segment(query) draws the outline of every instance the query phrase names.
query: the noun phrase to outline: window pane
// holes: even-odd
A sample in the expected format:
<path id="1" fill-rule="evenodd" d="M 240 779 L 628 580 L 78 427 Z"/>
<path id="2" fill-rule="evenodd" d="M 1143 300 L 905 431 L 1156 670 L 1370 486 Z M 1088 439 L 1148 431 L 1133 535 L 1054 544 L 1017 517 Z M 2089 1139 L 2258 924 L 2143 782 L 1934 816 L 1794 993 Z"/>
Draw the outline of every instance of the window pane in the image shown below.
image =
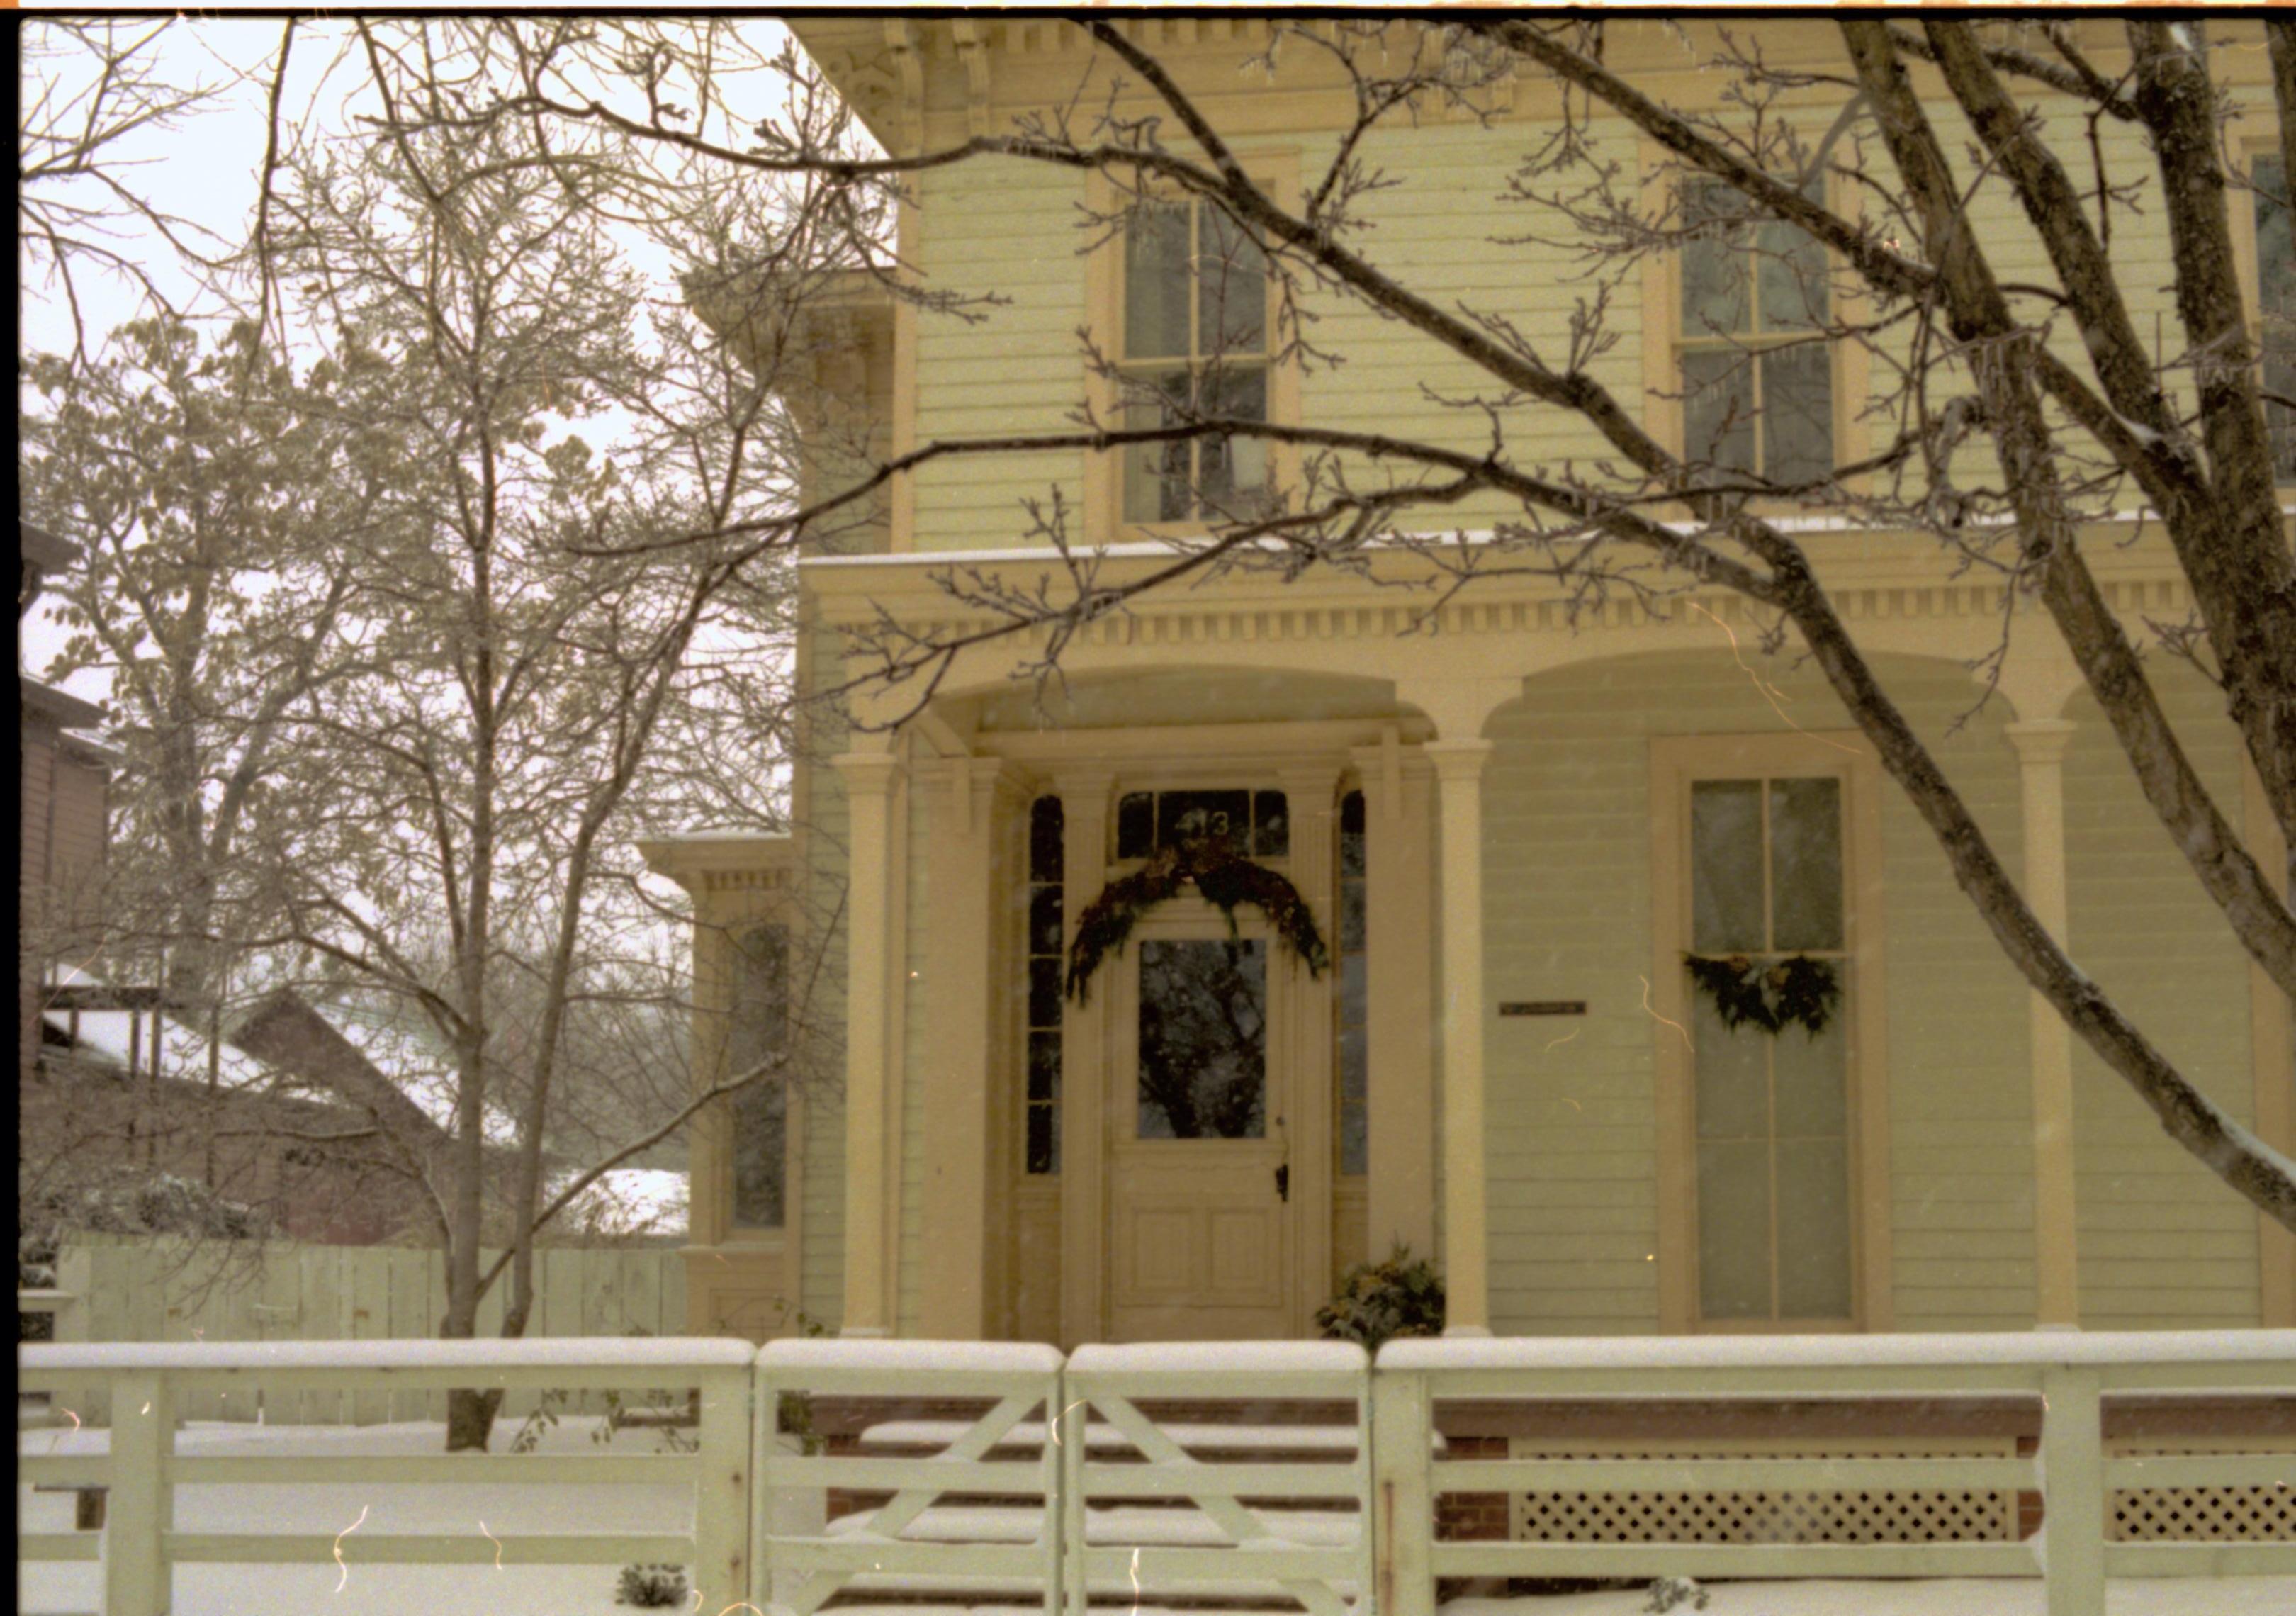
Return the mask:
<path id="1" fill-rule="evenodd" d="M 1769 1202 L 1767 1143 L 1703 1142 L 1698 1146 L 1699 1260 L 1701 1312 L 1708 1320 L 1771 1317 Z"/>
<path id="2" fill-rule="evenodd" d="M 1126 450 L 1125 514 L 1128 521 L 1147 522 L 1183 521 L 1191 513 L 1191 443 L 1183 441 L 1134 444 Z M 1129 430 L 1144 431 L 1169 424 L 1180 417 L 1189 388 L 1188 373 L 1184 371 L 1129 380 L 1134 394 L 1125 406 L 1125 423 Z"/>
<path id="3" fill-rule="evenodd" d="M 1692 787 L 1693 950 L 1705 955 L 1760 951 L 1765 942 L 1762 909 L 1761 785 L 1760 781 L 1698 781 Z"/>
<path id="4" fill-rule="evenodd" d="M 1037 1031 L 1029 1034 L 1027 1082 L 1027 1096 L 1029 1101 L 1038 1103 L 1054 1101 L 1058 1097 L 1062 1068 L 1061 1034 L 1056 1031 Z"/>
<path id="5" fill-rule="evenodd" d="M 1341 809 L 1340 874 L 1346 878 L 1362 877 L 1365 873 L 1365 800 L 1362 791 L 1350 791 L 1342 797 Z"/>
<path id="6" fill-rule="evenodd" d="M 1061 993 L 1062 959 L 1055 956 L 1033 958 L 1029 962 L 1029 1024 L 1034 1028 L 1056 1028 L 1062 1025 L 1062 997 Z"/>
<path id="7" fill-rule="evenodd" d="M 1286 857 L 1289 849 L 1288 804 L 1285 792 L 1278 791 L 1263 791 L 1254 793 L 1252 854 L 1257 857 Z"/>
<path id="8" fill-rule="evenodd" d="M 1267 456 L 1265 440 L 1244 438 L 1200 439 L 1197 447 L 1202 472 L 1201 503 L 1208 512 L 1218 514 L 1243 514 L 1256 509 L 1267 483 Z M 1206 414 L 1231 419 L 1263 422 L 1267 419 L 1266 372 L 1258 366 L 1246 369 L 1226 369 L 1204 379 L 1201 402 Z"/>
<path id="9" fill-rule="evenodd" d="M 1779 1307 L 1782 1317 L 1845 1319 L 1851 1313 L 1850 1218 L 1846 1146 L 1840 1141 L 1781 1142 L 1777 1151 L 1778 1195 Z"/>
<path id="10" fill-rule="evenodd" d="M 1136 203 L 1127 224 L 1125 273 L 1125 357 L 1132 358 L 1178 357 L 1189 354 L 1189 228 L 1187 209 L 1182 205 L 1151 200 Z"/>
<path id="11" fill-rule="evenodd" d="M 1029 879 L 1033 882 L 1060 882 L 1064 877 L 1064 818 L 1061 800 L 1056 797 L 1042 797 L 1031 803 L 1029 847 Z"/>
<path id="12" fill-rule="evenodd" d="M 1202 352 L 1234 355 L 1266 351 L 1266 262 L 1256 242 L 1222 211 L 1208 203 L 1199 203 L 1199 226 L 1202 254 L 1198 266 L 1200 304 L 1200 341 Z"/>
<path id="13" fill-rule="evenodd" d="M 1822 1032 L 1813 1036 L 1800 1027 L 1789 1027 L 1769 1040 L 1775 1082 L 1775 1125 L 1780 1138 L 1844 1137 L 1847 1132 L 1848 1044 L 1844 999 Z"/>
<path id="14" fill-rule="evenodd" d="M 1685 456 L 1693 463 L 1733 472 L 1752 472 L 1755 463 L 1753 357 L 1734 349 L 1688 351 L 1682 356 Z"/>
<path id="15" fill-rule="evenodd" d="M 784 1079 L 777 1074 L 736 1092 L 732 1099 L 733 1220 L 737 1227 L 779 1228 L 784 1224 L 787 1092 Z M 755 928 L 736 940 L 727 1053 L 727 1075 L 737 1078 L 759 1068 L 785 1048 L 787 1028 L 786 981 L 788 945 L 786 932 L 777 925 Z"/>
<path id="16" fill-rule="evenodd" d="M 734 1224 L 745 1228 L 781 1228 L 785 1225 L 785 1187 L 787 1090 L 783 1080 L 776 1076 L 735 1093 L 733 1108 Z"/>
<path id="17" fill-rule="evenodd" d="M 1137 1136 L 1143 1139 L 1259 1138 L 1266 1136 L 1266 946 L 1259 941 L 1192 940 L 1144 942 L 1140 945 Z"/>
<path id="18" fill-rule="evenodd" d="M 1341 895 L 1340 915 L 1340 946 L 1343 950 L 1360 951 L 1365 947 L 1367 932 L 1365 886 L 1360 879 L 1349 879 L 1343 882 Z"/>
<path id="19" fill-rule="evenodd" d="M 1029 901 L 1029 953 L 1038 955 L 1060 955 L 1063 948 L 1063 907 L 1062 889 L 1057 886 L 1039 887 L 1031 894 Z"/>
<path id="20" fill-rule="evenodd" d="M 1117 816 L 1117 855 L 1118 859 L 1145 858 L 1154 849 L 1154 798 L 1150 792 L 1131 792 L 1119 799 Z"/>
<path id="21" fill-rule="evenodd" d="M 1823 346 L 1811 343 L 1765 353 L 1759 357 L 1762 374 L 1764 474 L 1775 481 L 1793 483 L 1830 476 L 1834 465 L 1833 435 L 1830 357 Z"/>
<path id="22" fill-rule="evenodd" d="M 1777 950 L 1839 950 L 1844 942 L 1840 785 L 1834 778 L 1777 779 L 1770 782 L 1770 830 L 1773 874 L 1773 944 Z"/>
<path id="23" fill-rule="evenodd" d="M 1344 1102 L 1360 1103 L 1367 1097 L 1367 1032 L 1359 1026 L 1342 1033 L 1340 1042 L 1340 1094 Z"/>
<path id="24" fill-rule="evenodd" d="M 1249 792 L 1210 790 L 1162 792 L 1156 798 L 1156 833 L 1159 846 L 1206 836 L 1234 845 L 1240 850 L 1248 849 L 1251 795 Z"/>
<path id="25" fill-rule="evenodd" d="M 1808 329 L 1824 324 L 1828 308 L 1827 264 L 1824 247 L 1797 226 L 1774 221 L 1759 226 L 1755 258 L 1759 329 L 1766 331 Z"/>
<path id="26" fill-rule="evenodd" d="M 1682 289 L 1681 330 L 1686 338 L 1737 333 L 1751 329 L 1751 308 L 1747 275 L 1748 232 L 1742 221 L 1745 205 L 1736 193 L 1725 186 L 1702 183 L 1685 189 L 1685 223 L 1705 228 L 1684 246 L 1681 262 Z"/>
<path id="27" fill-rule="evenodd" d="M 1344 1004 L 1367 1006 L 1367 956 L 1362 954 L 1345 955 L 1341 961 L 1340 989 Z"/>
<path id="28" fill-rule="evenodd" d="M 1341 1172 L 1347 1176 L 1364 1176 L 1368 1170 L 1367 1112 L 1362 1105 L 1350 1104 L 1342 1108 L 1341 1121 Z"/>
<path id="29" fill-rule="evenodd" d="M 1029 1107 L 1026 1122 L 1026 1170 L 1030 1175 L 1055 1174 L 1059 1169 L 1058 1135 L 1058 1112 L 1055 1106 L 1038 1105 Z"/>
<path id="30" fill-rule="evenodd" d="M 1709 997 L 1693 989 L 1696 1135 L 1702 1139 L 1766 1140 L 1770 1133 L 1767 1054 L 1768 1036 L 1757 1029 L 1742 1027 L 1734 1032 L 1726 1029 Z"/>
<path id="31" fill-rule="evenodd" d="M 2296 398 L 2296 240 L 2292 240 L 2292 216 L 2284 164 L 2277 158 L 2259 158 L 2252 171 L 2264 363 L 2263 381 L 2267 390 Z M 2266 409 L 2276 478 L 2282 482 L 2296 481 L 2296 410 L 2267 402 Z"/>

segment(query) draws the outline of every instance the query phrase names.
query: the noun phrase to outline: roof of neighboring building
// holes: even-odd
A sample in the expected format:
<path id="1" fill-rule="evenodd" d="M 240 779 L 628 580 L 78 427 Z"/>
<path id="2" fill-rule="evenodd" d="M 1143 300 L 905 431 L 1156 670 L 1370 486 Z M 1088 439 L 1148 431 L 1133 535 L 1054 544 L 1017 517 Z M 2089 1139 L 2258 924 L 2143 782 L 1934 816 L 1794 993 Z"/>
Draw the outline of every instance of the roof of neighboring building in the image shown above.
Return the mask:
<path id="1" fill-rule="evenodd" d="M 79 558 L 80 551 L 76 545 L 41 528 L 20 519 L 20 562 L 50 572 L 68 568 Z"/>
<path id="2" fill-rule="evenodd" d="M 97 705 L 49 685 L 45 685 L 20 673 L 20 702 L 23 712 L 43 718 L 62 729 L 93 728 L 105 722 L 104 710 Z"/>

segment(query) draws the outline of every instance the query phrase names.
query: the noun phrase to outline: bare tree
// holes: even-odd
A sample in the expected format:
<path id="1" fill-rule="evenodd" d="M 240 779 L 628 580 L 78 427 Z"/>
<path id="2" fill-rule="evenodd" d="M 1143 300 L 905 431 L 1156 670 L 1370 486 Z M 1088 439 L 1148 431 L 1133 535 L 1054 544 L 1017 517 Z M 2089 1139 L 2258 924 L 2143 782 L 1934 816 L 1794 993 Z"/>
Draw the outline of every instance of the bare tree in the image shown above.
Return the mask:
<path id="1" fill-rule="evenodd" d="M 2274 476 L 2288 452 L 2286 311 L 2260 355 L 2234 266 L 2232 209 L 2296 173 L 2296 31 L 2267 22 L 2282 167 L 2264 176 L 2231 153 L 2224 72 L 2198 21 L 2134 20 L 2105 67 L 2063 26 L 2032 27 L 2007 44 L 1968 20 L 1842 21 L 1833 61 L 1781 65 L 1726 29 L 1696 66 L 1727 79 L 1727 117 L 1674 105 L 1606 66 L 1602 23 L 1491 18 L 1440 25 L 1377 21 L 1276 24 L 1267 60 L 1314 58 L 1354 94 L 1355 115 L 1292 201 L 1258 181 L 1210 114 L 1123 22 L 1086 22 L 1097 50 L 1067 99 L 1006 132 L 867 160 L 824 148 L 800 119 L 767 111 L 749 141 L 712 139 L 641 98 L 585 94 L 537 75 L 507 88 L 488 112 L 756 173 L 831 178 L 865 193 L 956 162 L 1051 165 L 1106 176 L 1121 210 L 1083 221 L 1093 241 L 1164 196 L 1199 201 L 1278 285 L 1272 359 L 1316 368 L 1347 357 L 1317 347 L 1314 305 L 1337 299 L 1409 327 L 1447 377 L 1439 397 L 1485 423 L 1485 442 L 1274 423 L 1214 388 L 1160 389 L 1086 351 L 1123 410 L 1067 432 L 931 441 L 860 480 L 864 494 L 938 458 L 1163 448 L 1209 532 L 1145 578 L 1110 584 L 1052 499 L 1035 519 L 1059 560 L 1049 582 L 965 572 L 948 587 L 994 625 L 958 641 L 883 621 L 871 673 L 928 694 L 957 652 L 996 634 L 1050 629 L 1041 672 L 1076 630 L 1151 588 L 1234 567 L 1359 566 L 1374 543 L 1417 547 L 1447 595 L 1502 571 L 1548 575 L 1582 608 L 1626 594 L 1660 612 L 1688 586 L 1729 587 L 1811 660 L 1934 835 L 2005 957 L 2188 1151 L 2268 1215 L 2296 1228 L 2296 1168 L 2219 1109 L 2046 931 L 1833 600 L 1780 504 L 1935 537 L 1941 578 L 1977 568 L 2042 605 L 2107 718 L 2142 792 L 2242 947 L 2282 991 L 2296 997 L 2296 924 L 2289 873 L 2262 869 L 2200 776 L 2169 718 L 2140 644 L 2111 609 L 2086 554 L 2089 520 L 2138 502 L 2166 533 L 2198 608 L 2192 623 L 2161 626 L 2152 650 L 2194 663 L 2219 689 L 2284 840 L 2296 847 L 2296 567 Z M 1558 87 L 1561 114 L 1528 137 L 1505 226 L 1482 247 L 1497 267 L 1522 237 L 1570 242 L 1586 267 L 1565 340 L 1543 347 L 1500 301 L 1438 296 L 1380 265 L 1370 200 L 1392 183 L 1365 155 L 1366 135 L 1442 108 L 1476 117 L 1494 87 L 1524 78 Z M 1718 321 L 1713 358 L 1686 381 L 1682 451 L 1645 430 L 1642 403 L 1601 379 L 1623 290 L 1650 257 L 1719 242 L 1739 267 L 1711 290 L 1725 305 L 1756 275 L 1799 308 L 1774 353 L 1841 345 L 1864 354 L 1874 378 L 1872 449 L 1854 466 L 1823 452 L 1750 455 L 1754 432 L 1788 430 L 1786 365 L 1767 413 L 1756 349 Z M 2141 340 L 2131 309 L 2144 299 L 2111 242 L 2142 207 L 2164 216 L 2174 280 L 2172 339 Z M 1293 446 L 1302 474 L 1272 503 L 1203 475 L 1226 457 L 1171 447 L 1253 442 Z M 2005 272 L 1969 209 L 1983 189 L 2006 190 L 2037 233 L 2048 268 L 2038 283 Z M 1441 507 L 1495 495 L 1513 509 L 1487 546 L 1438 543 Z M 1566 418 L 1600 437 L 1599 458 L 1543 463 L 1522 424 Z M 1627 127 L 1667 154 L 1655 174 L 1620 159 L 1595 125 Z M 2091 135 L 2101 121 L 2139 130 L 2148 153 L 2109 163 Z M 1824 90 L 1833 116 L 1784 115 Z M 964 300 L 943 288 L 931 307 L 963 316 Z M 896 296 L 926 296 L 888 272 Z"/>

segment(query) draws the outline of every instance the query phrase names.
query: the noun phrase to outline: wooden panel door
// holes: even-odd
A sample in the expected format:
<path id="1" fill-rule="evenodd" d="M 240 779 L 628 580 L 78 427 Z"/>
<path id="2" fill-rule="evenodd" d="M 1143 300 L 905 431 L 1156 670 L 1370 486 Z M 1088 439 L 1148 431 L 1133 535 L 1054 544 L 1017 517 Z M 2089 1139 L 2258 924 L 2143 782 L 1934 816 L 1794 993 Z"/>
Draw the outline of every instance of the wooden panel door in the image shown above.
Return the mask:
<path id="1" fill-rule="evenodd" d="M 1144 921 L 1114 970 L 1107 1130 L 1110 1190 L 1106 1263 L 1109 1338 L 1117 1341 L 1279 1338 L 1292 1333 L 1296 1284 L 1288 1152 L 1284 972 L 1265 929 L 1245 925 L 1235 936 L 1209 906 L 1173 904 Z"/>

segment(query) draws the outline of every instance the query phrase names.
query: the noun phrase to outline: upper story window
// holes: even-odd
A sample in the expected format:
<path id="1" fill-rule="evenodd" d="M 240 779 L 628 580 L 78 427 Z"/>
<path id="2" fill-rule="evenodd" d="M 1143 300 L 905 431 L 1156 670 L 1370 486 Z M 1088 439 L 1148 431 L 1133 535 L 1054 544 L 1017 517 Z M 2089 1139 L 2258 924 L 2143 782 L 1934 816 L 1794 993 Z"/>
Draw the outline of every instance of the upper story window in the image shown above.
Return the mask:
<path id="1" fill-rule="evenodd" d="M 1683 194 L 1685 223 L 1694 233 L 1681 251 L 1677 348 L 1683 400 L 1684 452 L 1690 462 L 1788 485 L 1826 477 L 1834 468 L 1833 367 L 1824 332 L 1829 305 L 1826 256 L 1821 244 L 1793 225 L 1759 218 L 1743 193 L 1717 182 L 1689 185 Z"/>
<path id="2" fill-rule="evenodd" d="M 2278 157 L 2259 157 L 2253 162 L 2252 174 L 2262 365 L 2261 383 L 2266 391 L 2296 399 L 2296 242 L 2292 242 L 2291 201 L 2284 162 Z M 2267 400 L 2265 406 L 2276 481 L 2296 483 L 2296 409 Z"/>
<path id="3" fill-rule="evenodd" d="M 1204 414 L 1263 422 L 1269 418 L 1268 275 L 1258 245 L 1228 217 L 1209 203 L 1148 198 L 1132 209 L 1124 237 L 1120 370 L 1125 384 L 1126 425 L 1136 430 Z M 1269 484 L 1267 445 L 1261 440 L 1206 438 L 1128 449 L 1123 473 L 1123 515 L 1129 523 L 1177 522 L 1230 516 L 1258 507 Z"/>

